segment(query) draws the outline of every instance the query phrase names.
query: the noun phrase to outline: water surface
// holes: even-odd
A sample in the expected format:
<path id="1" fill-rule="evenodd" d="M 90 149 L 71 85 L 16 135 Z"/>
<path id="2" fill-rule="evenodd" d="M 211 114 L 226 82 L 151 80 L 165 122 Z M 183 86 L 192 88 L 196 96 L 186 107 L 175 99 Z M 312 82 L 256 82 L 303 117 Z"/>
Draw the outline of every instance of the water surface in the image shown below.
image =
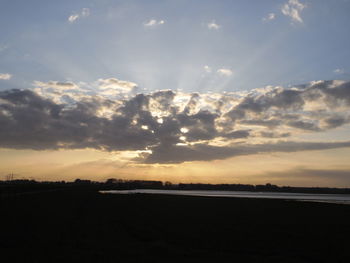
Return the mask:
<path id="1" fill-rule="evenodd" d="M 215 197 L 228 197 L 251 198 L 280 199 L 291 200 L 307 201 L 318 202 L 339 203 L 344 204 L 350 204 L 350 195 L 334 194 L 318 194 L 296 193 L 272 192 L 260 192 L 238 191 L 227 191 L 205 190 L 166 190 L 144 189 L 137 189 L 135 190 L 116 190 L 100 191 L 101 193 L 118 194 L 156 194 L 175 195 L 192 196 Z"/>

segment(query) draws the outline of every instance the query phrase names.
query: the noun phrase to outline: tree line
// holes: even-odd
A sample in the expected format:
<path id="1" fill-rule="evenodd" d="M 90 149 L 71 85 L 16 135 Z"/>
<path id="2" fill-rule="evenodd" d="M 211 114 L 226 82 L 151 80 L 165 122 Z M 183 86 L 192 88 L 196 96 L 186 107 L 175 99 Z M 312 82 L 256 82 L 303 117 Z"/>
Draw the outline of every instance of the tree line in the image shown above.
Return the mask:
<path id="1" fill-rule="evenodd" d="M 98 190 L 120 190 L 143 189 L 181 190 L 206 190 L 241 191 L 264 192 L 277 192 L 300 193 L 340 194 L 350 194 L 350 188 L 313 187 L 278 186 L 270 183 L 257 185 L 245 184 L 214 184 L 192 183 L 175 183 L 150 180 L 130 180 L 111 178 L 103 182 L 99 182 L 90 180 L 78 179 L 74 181 L 52 181 L 20 180 L 8 180 L 0 181 L 0 193 L 13 193 L 30 192 L 60 189 L 69 189 Z"/>

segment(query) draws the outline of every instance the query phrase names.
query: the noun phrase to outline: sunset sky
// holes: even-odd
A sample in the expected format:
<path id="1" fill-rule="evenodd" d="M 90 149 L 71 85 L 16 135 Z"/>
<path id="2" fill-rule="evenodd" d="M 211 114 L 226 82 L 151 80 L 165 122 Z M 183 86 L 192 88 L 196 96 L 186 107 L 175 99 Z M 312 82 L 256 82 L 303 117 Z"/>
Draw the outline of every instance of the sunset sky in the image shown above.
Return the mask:
<path id="1" fill-rule="evenodd" d="M 300 186 L 327 186 L 350 187 L 350 0 L 250 0 L 183 0 L 145 1 L 87 0 L 83 1 L 1 0 L 0 7 L 0 180 L 13 172 L 16 179 L 61 180 L 88 179 L 102 181 L 110 178 L 156 180 L 179 182 L 272 184 Z"/>

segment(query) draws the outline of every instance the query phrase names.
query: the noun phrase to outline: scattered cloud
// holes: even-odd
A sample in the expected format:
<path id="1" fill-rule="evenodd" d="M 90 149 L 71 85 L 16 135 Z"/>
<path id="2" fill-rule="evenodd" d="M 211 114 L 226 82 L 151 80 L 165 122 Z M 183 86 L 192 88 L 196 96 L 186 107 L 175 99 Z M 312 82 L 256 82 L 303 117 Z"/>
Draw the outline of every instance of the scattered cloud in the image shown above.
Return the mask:
<path id="1" fill-rule="evenodd" d="M 0 80 L 7 80 L 11 79 L 12 75 L 8 73 L 0 73 Z"/>
<path id="2" fill-rule="evenodd" d="M 336 69 L 333 71 L 335 74 L 344 74 L 345 72 L 345 70 L 343 69 L 338 69 L 340 68 Z"/>
<path id="3" fill-rule="evenodd" d="M 306 8 L 306 4 L 299 2 L 299 0 L 290 0 L 282 6 L 281 11 L 285 16 L 289 16 L 292 20 L 294 22 L 304 23 L 300 15 L 301 11 Z"/>
<path id="4" fill-rule="evenodd" d="M 151 19 L 150 20 L 143 23 L 144 26 L 147 27 L 154 27 L 156 26 L 165 24 L 165 20 L 161 20 Z"/>
<path id="5" fill-rule="evenodd" d="M 208 29 L 213 30 L 217 30 L 221 28 L 221 25 L 218 24 L 214 21 L 216 20 L 212 20 L 211 22 L 207 24 Z"/>
<path id="6" fill-rule="evenodd" d="M 0 52 L 1 52 L 7 49 L 8 47 L 8 45 L 0 44 Z"/>
<path id="7" fill-rule="evenodd" d="M 264 19 L 261 20 L 266 21 L 270 21 L 275 19 L 276 17 L 275 13 L 270 13 L 266 16 L 262 18 Z"/>
<path id="8" fill-rule="evenodd" d="M 85 17 L 90 15 L 90 9 L 88 8 L 83 8 L 81 12 L 81 16 Z"/>
<path id="9" fill-rule="evenodd" d="M 221 76 L 225 76 L 227 77 L 232 75 L 233 73 L 231 69 L 225 68 L 220 68 L 216 70 L 213 70 L 213 68 L 207 65 L 206 64 L 203 68 L 203 70 L 207 73 L 213 73 L 213 72 Z"/>
<path id="10" fill-rule="evenodd" d="M 68 19 L 69 22 L 72 23 L 79 19 L 84 17 L 88 17 L 90 14 L 90 9 L 88 8 L 83 8 L 79 13 L 75 13 L 69 16 Z"/>
<path id="11" fill-rule="evenodd" d="M 314 141 L 300 140 L 300 134 L 314 134 L 338 128 L 350 124 L 350 81 L 317 81 L 293 87 L 270 86 L 265 89 L 257 89 L 244 93 L 187 93 L 179 91 L 163 90 L 146 93 L 135 93 L 136 83 L 112 78 L 98 80 L 90 84 L 84 83 L 62 82 L 55 81 L 45 82 L 36 81 L 32 89 L 20 90 L 16 89 L 0 91 L 0 147 L 6 148 L 43 150 L 50 149 L 81 149 L 88 148 L 106 151 L 136 151 L 134 162 L 149 163 L 173 163 L 222 159 L 238 156 L 263 153 L 304 151 L 334 149 L 344 147 L 350 147 L 350 141 L 336 141 L 332 140 Z"/>
<path id="12" fill-rule="evenodd" d="M 79 15 L 77 14 L 72 14 L 74 15 L 70 15 L 68 19 L 68 21 L 72 23 L 79 18 Z"/>
<path id="13" fill-rule="evenodd" d="M 232 70 L 225 68 L 221 68 L 217 70 L 217 73 L 223 76 L 231 76 L 233 74 Z"/>
<path id="14" fill-rule="evenodd" d="M 212 72 L 211 66 L 210 68 L 208 65 L 205 65 L 203 68 L 205 72 L 210 73 Z"/>

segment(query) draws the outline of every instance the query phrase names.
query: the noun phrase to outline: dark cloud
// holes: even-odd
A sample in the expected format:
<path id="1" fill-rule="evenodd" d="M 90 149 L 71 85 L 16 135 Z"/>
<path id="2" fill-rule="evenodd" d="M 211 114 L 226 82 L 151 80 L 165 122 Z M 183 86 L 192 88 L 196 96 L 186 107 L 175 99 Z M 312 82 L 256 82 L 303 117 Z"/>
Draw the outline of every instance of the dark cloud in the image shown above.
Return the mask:
<path id="1" fill-rule="evenodd" d="M 262 126 L 267 127 L 271 129 L 281 125 L 282 124 L 282 120 L 274 119 L 252 119 L 248 120 L 243 120 L 239 123 L 244 124 L 256 126 Z"/>
<path id="2" fill-rule="evenodd" d="M 29 90 L 9 90 L 0 92 L 0 147 L 20 149 L 68 149 L 91 148 L 109 151 L 136 150 L 152 150 L 152 154 L 143 156 L 143 161 L 151 163 L 158 162 L 173 163 L 189 161 L 222 159 L 239 155 L 278 151 L 284 152 L 322 149 L 344 147 L 348 147 L 348 143 L 316 143 L 312 144 L 287 142 L 271 143 L 271 139 L 279 138 L 292 139 L 294 132 L 319 132 L 349 124 L 350 88 L 349 82 L 329 81 L 322 81 L 285 89 L 279 87 L 270 89 L 265 92 L 255 91 L 243 96 L 225 94 L 225 96 L 195 93 L 191 94 L 178 93 L 170 90 L 164 90 L 146 94 L 127 95 L 119 99 L 85 94 L 79 95 L 80 88 L 74 83 L 49 82 L 41 85 L 49 85 L 77 87 L 77 91 L 73 93 L 55 93 L 51 96 Z M 265 143 L 257 145 L 251 144 L 250 137 L 260 137 Z M 117 84 L 133 87 L 128 81 Z M 240 144 L 232 146 L 236 139 L 240 139 Z M 43 93 L 51 90 L 42 90 Z M 54 99 L 59 95 L 60 99 Z"/>
<path id="3" fill-rule="evenodd" d="M 291 133 L 282 133 L 268 132 L 262 131 L 261 133 L 260 131 L 260 136 L 266 138 L 283 138 L 290 137 L 291 135 Z"/>
<path id="4" fill-rule="evenodd" d="M 191 96 L 191 97 L 186 106 L 184 109 L 184 114 L 188 114 L 195 111 L 197 105 L 200 97 L 201 96 L 197 93 L 193 93 Z"/>
<path id="5" fill-rule="evenodd" d="M 333 117 L 326 118 L 324 119 L 325 125 L 326 123 L 327 128 L 335 128 L 343 125 L 349 121 L 348 118 L 347 118 L 343 116 L 331 116 Z"/>
<path id="6" fill-rule="evenodd" d="M 174 113 L 178 110 L 176 106 L 175 108 L 172 103 L 174 99 L 176 94 L 172 91 L 171 90 L 167 90 L 165 91 L 158 91 L 152 94 L 151 99 L 152 97 L 151 104 L 154 100 L 156 103 L 156 105 L 153 105 L 157 108 L 162 111 L 170 111 L 173 113 Z"/>
<path id="7" fill-rule="evenodd" d="M 272 108 L 281 109 L 285 110 L 288 109 L 298 110 L 304 105 L 304 101 L 301 95 L 302 95 L 303 91 L 297 90 L 284 90 L 276 89 L 265 94 L 261 95 L 250 94 L 245 98 L 235 107 L 231 111 L 226 114 L 233 119 L 242 119 L 246 114 L 246 112 L 252 112 L 258 114 L 260 114 Z"/>
<path id="8" fill-rule="evenodd" d="M 131 126 L 132 117 L 137 114 L 139 119 L 145 118 L 140 109 L 142 102 L 138 98 L 125 104 L 121 111 L 121 115 L 115 115 L 110 119 L 103 117 L 98 117 L 96 114 L 101 107 L 109 106 L 111 102 L 107 100 L 83 100 L 71 106 L 63 105 L 58 105 L 49 100 L 43 98 L 28 90 L 12 90 L 10 91 L 0 92 L 0 99 L 5 102 L 0 105 L 0 143 L 1 147 L 23 149 L 34 149 L 83 148 L 93 148 L 109 150 L 125 150 L 145 148 L 155 142 L 155 137 L 149 130 L 144 130 L 139 126 Z"/>
<path id="9" fill-rule="evenodd" d="M 287 123 L 288 126 L 304 130 L 313 131 L 319 131 L 321 130 L 316 123 L 308 121 L 305 121 L 300 120 L 296 121 L 292 121 L 288 122 Z"/>
<path id="10" fill-rule="evenodd" d="M 338 84 L 337 81 L 322 81 L 324 82 L 319 82 L 314 85 L 310 88 L 310 91 L 316 91 L 321 92 L 326 96 L 326 100 L 333 100 L 342 101 L 350 105 L 350 82 L 346 82 Z"/>
<path id="11" fill-rule="evenodd" d="M 177 118 L 180 122 L 180 125 L 186 127 L 190 131 L 186 135 L 188 141 L 210 140 L 218 136 L 218 133 L 215 126 L 215 120 L 218 116 L 217 114 L 206 111 L 199 111 L 198 113 L 191 115 L 184 114 L 184 113 L 180 114 Z"/>
<path id="12" fill-rule="evenodd" d="M 245 110 L 238 108 L 233 108 L 233 109 L 226 113 L 225 116 L 229 117 L 232 121 L 240 120 L 244 118 L 246 114 L 245 115 Z"/>
<path id="13" fill-rule="evenodd" d="M 206 144 L 197 144 L 190 146 L 158 146 L 151 148 L 153 152 L 145 160 L 146 163 L 179 163 L 187 161 L 205 161 L 225 159 L 232 157 L 246 155 L 274 152 L 293 152 L 304 151 L 321 150 L 341 148 L 346 147 L 350 147 L 350 141 L 325 143 L 321 142 L 290 142 L 283 142 L 260 144 L 247 144 L 245 145 L 239 144 L 232 146 L 214 146 Z"/>
<path id="14" fill-rule="evenodd" d="M 238 131 L 229 132 L 231 133 L 222 134 L 222 138 L 223 137 L 231 139 L 246 138 L 250 136 L 250 130 L 236 130 Z"/>
<path id="15" fill-rule="evenodd" d="M 280 92 L 271 93 L 273 94 L 270 103 L 270 105 L 281 109 L 291 109 L 296 110 L 301 109 L 305 102 L 304 101 L 302 97 L 302 95 L 303 91 L 297 90 L 284 90 Z"/>

